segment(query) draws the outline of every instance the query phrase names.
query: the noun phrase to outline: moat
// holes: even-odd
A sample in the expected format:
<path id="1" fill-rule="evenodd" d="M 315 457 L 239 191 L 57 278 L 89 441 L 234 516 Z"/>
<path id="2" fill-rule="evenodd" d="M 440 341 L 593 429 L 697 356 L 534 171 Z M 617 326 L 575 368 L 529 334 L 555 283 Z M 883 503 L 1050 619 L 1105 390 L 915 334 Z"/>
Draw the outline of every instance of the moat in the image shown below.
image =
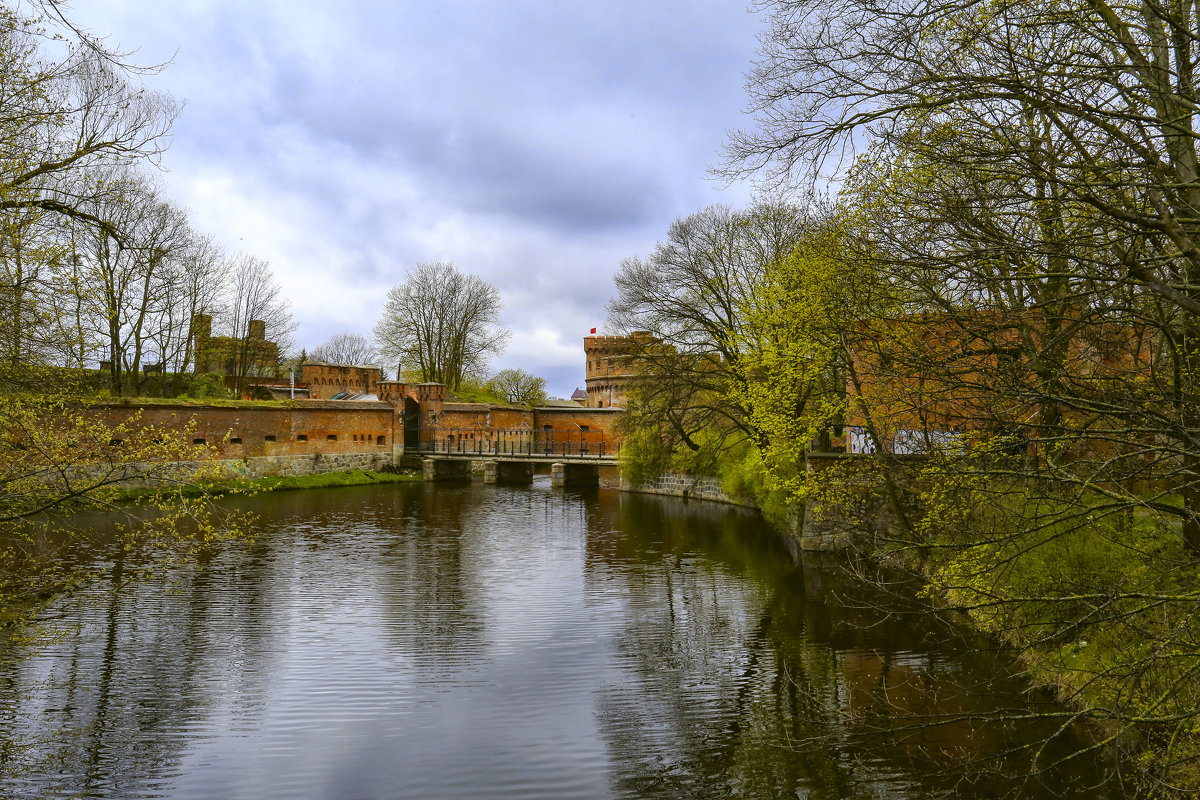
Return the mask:
<path id="1" fill-rule="evenodd" d="M 1011 789 L 1018 798 L 1107 797 L 1101 764 L 1078 759 L 1038 780 L 1028 747 L 1058 728 L 1056 721 L 999 724 L 979 718 L 994 709 L 1047 710 L 1015 675 L 1014 664 L 852 583 L 831 560 L 794 560 L 754 513 L 720 505 L 598 490 L 561 491 L 539 477 L 531 488 L 413 484 L 273 494 L 238 501 L 262 519 L 253 545 L 228 545 L 204 563 L 147 580 L 129 580 L 129 565 L 107 560 L 100 579 L 49 606 L 42 617 L 55 634 L 35 646 L 5 639 L 0 646 L 0 726 L 13 741 L 0 750 L 0 797 L 201 798 L 810 798 L 992 797 Z M 1040 750 L 1042 768 L 1076 742 L 1066 733 Z"/>

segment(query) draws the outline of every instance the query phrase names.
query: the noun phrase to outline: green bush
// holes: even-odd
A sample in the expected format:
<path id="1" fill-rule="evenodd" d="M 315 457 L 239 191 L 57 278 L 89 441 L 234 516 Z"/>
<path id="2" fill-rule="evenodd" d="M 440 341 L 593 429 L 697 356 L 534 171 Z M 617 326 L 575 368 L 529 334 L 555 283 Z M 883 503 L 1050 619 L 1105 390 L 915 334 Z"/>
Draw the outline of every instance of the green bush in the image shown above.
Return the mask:
<path id="1" fill-rule="evenodd" d="M 669 469 L 671 465 L 671 455 L 665 446 L 661 436 L 657 431 L 648 429 L 639 429 L 625 432 L 625 437 L 622 441 L 619 459 L 619 466 L 622 479 L 634 486 L 651 480 Z"/>
<path id="2" fill-rule="evenodd" d="M 214 373 L 202 373 L 191 375 L 182 375 L 186 379 L 180 395 L 197 399 L 212 398 L 228 398 L 233 397 L 233 393 L 225 388 L 222 375 Z"/>

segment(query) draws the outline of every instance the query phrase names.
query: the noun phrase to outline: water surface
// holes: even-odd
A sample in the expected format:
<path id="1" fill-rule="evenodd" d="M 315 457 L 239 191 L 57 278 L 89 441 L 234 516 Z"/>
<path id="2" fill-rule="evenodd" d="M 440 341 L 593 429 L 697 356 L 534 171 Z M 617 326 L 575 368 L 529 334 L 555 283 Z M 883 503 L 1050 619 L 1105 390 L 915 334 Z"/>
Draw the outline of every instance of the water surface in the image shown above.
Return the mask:
<path id="1" fill-rule="evenodd" d="M 1007 663 L 914 615 L 890 613 L 885 601 L 841 576 L 836 564 L 793 560 L 755 515 L 731 507 L 597 490 L 563 493 L 539 479 L 532 489 L 471 485 L 398 485 L 276 494 L 243 500 L 262 520 L 252 547 L 227 546 L 204 563 L 150 580 L 130 580 L 131 565 L 111 560 L 102 579 L 46 610 L 58 637 L 34 647 L 8 641 L 0 665 L 0 727 L 13 741 L 0 748 L 0 797 L 207 798 L 811 798 L 991 797 L 1010 789 L 1019 797 L 1105 797 L 1103 765 L 1087 761 L 1031 778 L 1075 742 L 1061 735 L 1035 757 L 1025 745 L 1049 734 L 1058 723 L 996 723 L 974 718 L 999 708 L 1056 711 L 1036 703 Z"/>

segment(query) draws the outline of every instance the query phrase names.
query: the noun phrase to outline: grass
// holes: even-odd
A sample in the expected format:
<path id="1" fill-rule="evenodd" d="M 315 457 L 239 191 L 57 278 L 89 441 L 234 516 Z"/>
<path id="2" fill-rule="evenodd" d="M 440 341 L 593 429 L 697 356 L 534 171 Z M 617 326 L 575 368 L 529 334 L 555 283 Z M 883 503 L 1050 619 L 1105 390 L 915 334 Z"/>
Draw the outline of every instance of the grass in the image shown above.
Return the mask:
<path id="1" fill-rule="evenodd" d="M 194 406 L 294 408 L 297 402 L 290 400 L 248 400 L 212 397 L 202 398 L 169 398 L 147 397 L 127 397 L 123 396 L 111 398 L 89 398 L 99 405 L 163 406 L 175 405 Z"/>
<path id="2" fill-rule="evenodd" d="M 417 473 L 353 470 L 342 472 L 335 472 L 310 475 L 289 475 L 185 485 L 178 489 L 185 496 L 219 496 L 229 494 L 248 494 L 266 492 L 412 482 L 419 481 L 423 478 Z M 160 491 L 155 489 L 134 489 L 122 493 L 121 499 L 128 501 L 154 497 Z"/>
<path id="3" fill-rule="evenodd" d="M 463 384 L 456 390 L 447 390 L 447 400 L 451 402 L 477 403 L 490 404 L 509 407 L 521 407 L 509 402 L 485 387 Z"/>

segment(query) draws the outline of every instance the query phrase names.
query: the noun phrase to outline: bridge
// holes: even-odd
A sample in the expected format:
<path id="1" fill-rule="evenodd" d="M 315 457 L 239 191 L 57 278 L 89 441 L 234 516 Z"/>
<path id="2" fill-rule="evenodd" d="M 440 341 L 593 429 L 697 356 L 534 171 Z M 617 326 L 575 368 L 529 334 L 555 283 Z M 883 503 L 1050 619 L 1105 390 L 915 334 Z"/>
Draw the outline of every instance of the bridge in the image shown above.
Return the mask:
<path id="1" fill-rule="evenodd" d="M 472 462 L 483 462 L 484 483 L 527 484 L 532 481 L 535 464 L 549 464 L 553 487 L 598 485 L 600 467 L 617 467 L 619 447 L 598 432 L 583 431 L 572 436 L 537 434 L 528 429 L 493 430 L 482 433 L 436 429 L 424 435 L 413 436 L 405 447 L 405 453 L 422 456 L 423 475 L 426 481 L 465 479 L 470 478 Z"/>

